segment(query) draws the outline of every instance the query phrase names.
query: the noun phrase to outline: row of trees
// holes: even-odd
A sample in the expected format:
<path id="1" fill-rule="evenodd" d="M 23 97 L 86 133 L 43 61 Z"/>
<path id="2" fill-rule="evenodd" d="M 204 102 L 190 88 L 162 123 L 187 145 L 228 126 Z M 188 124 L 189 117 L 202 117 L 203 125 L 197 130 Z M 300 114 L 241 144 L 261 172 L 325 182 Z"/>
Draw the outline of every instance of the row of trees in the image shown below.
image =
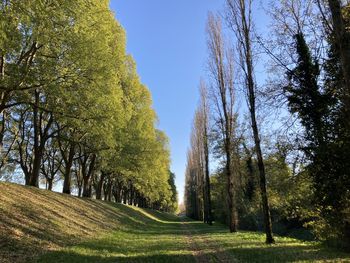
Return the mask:
<path id="1" fill-rule="evenodd" d="M 185 197 L 186 199 L 186 215 L 197 220 L 201 220 L 211 225 L 213 220 L 211 203 L 210 184 L 209 157 L 209 106 L 207 98 L 208 97 L 206 85 L 203 80 L 200 85 L 200 91 L 201 97 L 200 104 L 195 114 L 193 129 L 191 136 L 191 148 L 187 156 L 186 179 Z"/>
<path id="2" fill-rule="evenodd" d="M 0 178 L 8 180 L 19 180 L 24 177 L 25 184 L 38 187 L 43 181 L 50 190 L 59 180 L 63 185 L 63 193 L 70 194 L 76 189 L 79 196 L 102 198 L 146 206 L 171 210 L 176 210 L 176 190 L 174 186 L 174 175 L 169 172 L 170 159 L 167 136 L 156 128 L 156 115 L 152 107 L 151 95 L 148 90 L 139 80 L 133 59 L 126 53 L 125 42 L 125 33 L 109 8 L 109 1 L 84 0 L 72 1 L 18 1 L 20 0 L 0 2 L 0 93 L 0 148 L 1 152 L 0 169 Z"/>
<path id="3" fill-rule="evenodd" d="M 189 216 L 201 219 L 212 212 L 215 219 L 227 223 L 232 233 L 239 228 L 265 231 L 267 244 L 274 242 L 272 234 L 272 221 L 275 232 L 288 233 L 296 229 L 311 229 L 317 238 L 349 245 L 350 227 L 350 170 L 349 163 L 350 137 L 349 115 L 350 107 L 348 57 L 350 53 L 349 22 L 349 5 L 338 0 L 322 1 L 271 1 L 266 11 L 272 18 L 268 39 L 258 33 L 254 25 L 254 3 L 250 0 L 226 0 L 225 12 L 220 15 L 208 15 L 208 84 L 201 84 L 201 90 L 208 90 L 206 98 L 201 100 L 195 115 L 187 166 L 185 195 L 186 211 Z M 201 151 L 205 151 L 204 145 L 208 145 L 217 170 L 207 179 L 203 167 L 208 167 Z M 256 81 L 256 69 L 259 58 L 269 59 L 265 72 L 267 79 L 263 86 Z M 228 42 L 222 25 L 222 17 L 225 21 L 233 42 Z M 210 102 L 206 117 L 200 114 L 204 100 Z M 201 124 L 205 118 L 209 128 L 205 137 Z M 247 108 L 241 105 L 243 97 L 247 103 Z M 204 211 L 209 204 L 213 210 L 208 212 Z M 202 189 L 211 189 L 209 196 Z"/>

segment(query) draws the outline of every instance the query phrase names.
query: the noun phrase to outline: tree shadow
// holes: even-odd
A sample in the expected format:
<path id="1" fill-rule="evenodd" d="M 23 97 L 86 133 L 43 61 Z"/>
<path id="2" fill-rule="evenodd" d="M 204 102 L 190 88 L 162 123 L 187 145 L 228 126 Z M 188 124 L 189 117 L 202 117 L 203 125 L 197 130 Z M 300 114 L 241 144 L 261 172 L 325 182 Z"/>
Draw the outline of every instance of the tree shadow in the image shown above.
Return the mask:
<path id="1" fill-rule="evenodd" d="M 73 245 L 83 240 L 95 238 L 106 233 L 120 230 L 140 235 L 146 235 L 160 232 L 177 234 L 179 221 L 176 216 L 149 210 L 144 211 L 124 205 L 55 193 L 31 187 L 8 183 L 0 183 L 0 232 L 0 262 L 30 262 L 36 255 L 45 253 L 50 250 Z"/>
<path id="2" fill-rule="evenodd" d="M 262 246 L 261 243 L 256 245 L 260 247 L 254 246 L 254 243 L 249 243 L 250 247 L 239 247 L 226 250 L 228 252 L 240 261 L 245 262 L 313 262 L 317 261 L 334 262 L 350 262 L 350 254 L 348 258 L 344 253 L 335 251 L 321 245 L 322 244 L 304 245 L 290 245 L 281 243 L 276 245 L 266 245 Z M 346 257 L 348 261 L 344 261 Z M 240 243 L 241 246 L 245 245 Z"/>
<path id="3" fill-rule="evenodd" d="M 55 252 L 52 252 L 45 257 L 39 262 L 62 263 L 82 263 L 80 262 L 89 263 L 114 263 L 118 262 L 139 263 L 163 263 L 161 262 L 168 263 L 168 262 L 175 263 L 189 263 L 196 262 L 194 258 L 191 254 L 183 255 L 160 254 L 155 255 L 151 255 L 125 256 L 110 256 L 112 257 L 97 255 L 85 255 L 77 254 L 73 252 L 65 251 L 59 251 Z"/>

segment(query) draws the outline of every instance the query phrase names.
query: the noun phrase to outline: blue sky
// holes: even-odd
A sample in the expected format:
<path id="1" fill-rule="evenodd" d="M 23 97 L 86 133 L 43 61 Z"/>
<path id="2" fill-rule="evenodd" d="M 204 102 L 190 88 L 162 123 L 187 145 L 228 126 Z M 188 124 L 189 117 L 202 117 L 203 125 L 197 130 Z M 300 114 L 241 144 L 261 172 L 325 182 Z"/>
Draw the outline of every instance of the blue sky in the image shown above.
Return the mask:
<path id="1" fill-rule="evenodd" d="M 127 33 L 127 49 L 137 62 L 137 69 L 142 81 L 151 90 L 154 106 L 159 118 L 159 128 L 165 131 L 170 139 L 171 155 L 172 162 L 171 169 L 176 175 L 176 183 L 181 201 L 183 197 L 184 177 L 187 150 L 189 143 L 189 135 L 194 111 L 198 101 L 198 86 L 200 77 L 204 74 L 207 55 L 206 50 L 206 39 L 205 30 L 208 11 L 214 11 L 220 9 L 223 4 L 223 0 L 178 0 L 174 1 L 154 0 L 141 1 L 137 0 L 111 0 L 111 7 Z"/>
<path id="2" fill-rule="evenodd" d="M 111 0 L 111 7 L 127 34 L 127 50 L 134 58 L 137 64 L 137 69 L 142 81 L 151 90 L 154 106 L 159 118 L 159 128 L 165 131 L 170 139 L 171 155 L 172 162 L 171 169 L 176 175 L 176 182 L 180 201 L 183 201 L 184 179 L 186 160 L 186 155 L 189 144 L 189 139 L 193 115 L 198 102 L 198 88 L 200 77 L 205 75 L 205 70 L 207 58 L 206 33 L 206 22 L 208 12 L 222 10 L 225 0 L 178 0 L 174 1 L 156 0 Z M 260 15 L 258 23 L 264 22 Z"/>

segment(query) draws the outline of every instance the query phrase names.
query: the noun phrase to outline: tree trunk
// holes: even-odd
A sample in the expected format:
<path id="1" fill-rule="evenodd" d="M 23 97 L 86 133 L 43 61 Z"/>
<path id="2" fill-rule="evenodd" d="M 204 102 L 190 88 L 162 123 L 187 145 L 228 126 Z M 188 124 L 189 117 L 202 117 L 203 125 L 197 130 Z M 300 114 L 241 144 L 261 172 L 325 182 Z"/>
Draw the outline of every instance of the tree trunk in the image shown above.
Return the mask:
<path id="1" fill-rule="evenodd" d="M 248 76 L 248 87 L 250 107 L 250 111 L 252 126 L 256 152 L 257 156 L 259 172 L 261 196 L 263 209 L 264 219 L 266 238 L 266 243 L 270 244 L 274 242 L 272 231 L 272 224 L 266 186 L 266 180 L 265 167 L 264 163 L 261 149 L 259 133 L 257 124 L 256 120 L 255 101 L 255 94 L 252 69 L 252 65 L 251 56 L 249 52 L 250 50 L 250 45 L 248 45 L 249 49 L 248 50 L 247 60 Z"/>
<path id="2" fill-rule="evenodd" d="M 260 186 L 262 203 L 263 209 L 265 230 L 266 236 L 266 243 L 270 244 L 274 242 L 272 231 L 272 224 L 266 186 L 266 180 L 265 167 L 262 154 L 260 142 L 259 132 L 256 119 L 256 113 L 255 90 L 255 86 L 253 78 L 253 66 L 251 52 L 251 42 L 248 31 L 244 29 L 245 38 L 246 50 L 245 48 L 246 55 L 247 77 L 248 88 L 249 106 L 251 118 L 252 126 L 253 133 L 258 163 L 260 182 Z"/>
<path id="3" fill-rule="evenodd" d="M 47 178 L 47 183 L 48 185 L 47 190 L 52 191 L 53 183 L 53 178 Z"/>
<path id="4" fill-rule="evenodd" d="M 129 205 L 132 205 L 133 198 L 134 192 L 133 191 L 133 187 L 132 183 L 130 183 L 129 198 L 129 203 L 128 201 Z"/>
<path id="5" fill-rule="evenodd" d="M 88 197 L 91 198 L 92 196 L 92 184 L 91 179 L 89 183 Z"/>
<path id="6" fill-rule="evenodd" d="M 108 181 L 107 192 L 107 199 L 110 203 L 112 200 L 112 180 L 110 180 Z"/>
<path id="7" fill-rule="evenodd" d="M 226 150 L 226 166 L 227 186 L 228 200 L 229 220 L 229 228 L 231 233 L 233 232 L 237 232 L 237 216 L 235 204 L 235 190 L 234 188 L 231 164 L 231 155 L 229 150 L 227 150 L 231 148 L 228 146 Z M 230 145 L 230 143 L 227 144 Z"/>
<path id="8" fill-rule="evenodd" d="M 114 189 L 112 192 L 116 203 L 118 203 L 118 195 L 116 191 Z"/>
<path id="9" fill-rule="evenodd" d="M 266 243 L 270 244 L 275 242 L 274 241 L 272 233 L 272 224 L 271 219 L 270 210 L 267 193 L 266 182 L 265 168 L 261 150 L 260 142 L 257 125 L 256 124 L 255 118 L 252 119 L 254 119 L 253 126 L 256 153 L 257 153 L 258 164 L 260 180 L 260 186 L 262 203 L 263 209 L 264 219 L 266 238 Z"/>
<path id="10" fill-rule="evenodd" d="M 135 195 L 133 202 L 133 205 L 136 206 L 138 205 L 138 202 L 139 194 L 136 190 Z"/>
<path id="11" fill-rule="evenodd" d="M 209 155 L 208 142 L 207 127 L 203 127 L 205 128 L 204 135 L 204 149 L 205 169 L 205 191 L 206 215 L 206 223 L 209 223 L 207 224 L 212 225 L 212 220 L 211 197 L 210 181 L 209 160 Z"/>
<path id="12" fill-rule="evenodd" d="M 5 92 L 1 92 L 1 101 L 0 114 L 3 116 L 0 129 L 0 150 L 2 150 L 3 144 L 4 135 L 5 129 L 5 120 L 6 122 L 5 115 L 5 100 L 4 100 L 6 96 L 5 97 Z M 5 71 L 5 57 L 2 50 L 1 52 L 0 50 L 0 80 L 4 81 Z"/>
<path id="13" fill-rule="evenodd" d="M 121 203 L 122 199 L 121 201 L 122 185 L 122 183 L 117 180 L 116 181 L 114 184 L 113 189 L 114 195 L 116 200 L 114 200 L 118 203 Z"/>
<path id="14" fill-rule="evenodd" d="M 137 206 L 140 207 L 141 207 L 141 197 L 142 196 L 138 195 L 137 200 Z"/>
<path id="15" fill-rule="evenodd" d="M 234 181 L 232 167 L 232 158 L 231 153 L 232 149 L 231 140 L 231 136 L 233 129 L 231 121 L 232 116 L 228 113 L 227 99 L 225 94 L 221 92 L 222 101 L 222 105 L 225 121 L 225 132 L 224 130 L 225 137 L 225 141 L 226 163 L 226 169 L 228 193 L 228 197 L 229 219 L 229 226 L 230 232 L 237 232 L 238 224 L 236 207 L 235 205 L 236 199 L 235 201 L 235 196 Z M 220 78 L 221 86 L 225 81 L 223 75 L 221 73 Z"/>
<path id="16" fill-rule="evenodd" d="M 39 114 L 38 110 L 39 104 L 39 93 L 36 89 L 34 93 L 35 99 L 34 97 L 33 118 L 34 142 L 33 151 L 33 167 L 30 178 L 29 185 L 33 186 L 38 187 L 38 178 L 40 170 L 41 160 L 42 154 L 41 152 L 39 138 L 40 140 L 40 134 L 39 129 L 41 129 L 41 127 L 39 123 Z"/>
<path id="17" fill-rule="evenodd" d="M 34 148 L 33 150 L 34 154 L 34 158 L 32 166 L 32 170 L 30 184 L 32 186 L 39 187 L 39 178 L 42 161 L 46 143 L 49 137 L 49 132 L 53 122 L 53 118 L 51 114 L 49 115 L 48 120 L 45 126 L 43 128 L 43 122 L 42 120 L 43 116 L 39 114 L 39 105 L 40 93 L 36 89 L 35 94 L 35 103 L 33 109 L 33 117 L 34 139 Z"/>
<path id="18" fill-rule="evenodd" d="M 86 176 L 84 176 L 83 179 L 83 192 L 82 196 L 85 197 L 90 197 L 90 177 Z"/>
<path id="19" fill-rule="evenodd" d="M 5 109 L 3 110 L 0 109 L 0 114 L 2 117 L 2 119 L 0 125 L 0 148 L 1 152 L 3 148 L 3 142 L 5 134 L 6 120 L 6 111 Z"/>
<path id="20" fill-rule="evenodd" d="M 3 80 L 5 75 L 5 57 L 2 51 L 0 51 L 0 79 Z"/>
<path id="21" fill-rule="evenodd" d="M 93 155 L 85 154 L 82 158 L 81 162 L 83 181 L 83 197 L 91 197 L 92 193 L 91 179 L 94 171 L 95 165 L 96 156 L 94 153 Z M 90 162 L 88 165 L 88 161 L 90 157 Z"/>
<path id="22" fill-rule="evenodd" d="M 82 185 L 79 185 L 78 188 L 78 197 L 82 197 Z"/>
<path id="23" fill-rule="evenodd" d="M 37 149 L 34 149 L 34 155 L 33 168 L 31 176 L 30 185 L 32 186 L 39 187 L 39 180 L 40 170 L 42 162 L 44 148 L 40 145 Z"/>
<path id="24" fill-rule="evenodd" d="M 210 225 L 212 225 L 213 218 L 212 216 L 211 199 L 211 192 L 210 179 L 209 172 L 210 171 L 206 172 L 206 196 L 207 220 L 206 224 L 207 222 Z"/>
<path id="25" fill-rule="evenodd" d="M 75 152 L 75 145 L 72 143 L 70 143 L 70 145 L 67 159 L 64 158 L 65 166 L 64 178 L 63 189 L 63 193 L 67 194 L 71 194 L 71 170 L 73 163 Z M 81 192 L 81 187 L 79 188 L 80 192 Z"/>
<path id="26" fill-rule="evenodd" d="M 24 169 L 23 165 L 22 168 L 22 169 L 24 173 L 25 177 L 25 185 L 30 185 L 31 175 L 27 170 L 28 169 Z"/>
<path id="27" fill-rule="evenodd" d="M 126 204 L 127 204 L 127 189 L 124 185 L 123 190 L 123 203 Z"/>
<path id="28" fill-rule="evenodd" d="M 255 100 L 255 92 L 252 69 L 252 64 L 250 50 L 250 39 L 245 41 L 249 41 L 247 57 L 248 83 L 248 91 L 250 112 L 254 139 L 259 171 L 260 187 L 263 210 L 266 239 L 266 243 L 270 244 L 274 242 L 272 231 L 272 224 L 268 199 L 266 184 L 266 178 L 265 167 L 264 163 L 261 149 L 259 133 L 256 119 Z"/>
<path id="29" fill-rule="evenodd" d="M 342 99 L 345 107 L 344 108 L 346 112 L 346 117 L 350 118 L 350 33 L 347 31 L 342 13 L 341 0 L 328 0 L 329 5 L 332 17 L 334 33 L 335 33 L 337 47 L 339 52 L 344 80 L 345 82 L 345 88 L 342 93 L 343 97 Z"/>
<path id="30" fill-rule="evenodd" d="M 96 199 L 101 200 L 102 198 L 102 189 L 105 177 L 105 174 L 102 170 L 101 172 L 101 176 L 99 181 L 97 185 L 96 192 Z"/>
<path id="31" fill-rule="evenodd" d="M 103 184 L 103 196 L 104 194 L 103 200 L 106 201 L 107 201 L 107 184 L 106 180 Z"/>
<path id="32" fill-rule="evenodd" d="M 202 186 L 203 203 L 203 223 L 207 223 L 208 221 L 208 211 L 207 204 L 206 187 L 206 183 L 204 182 Z"/>

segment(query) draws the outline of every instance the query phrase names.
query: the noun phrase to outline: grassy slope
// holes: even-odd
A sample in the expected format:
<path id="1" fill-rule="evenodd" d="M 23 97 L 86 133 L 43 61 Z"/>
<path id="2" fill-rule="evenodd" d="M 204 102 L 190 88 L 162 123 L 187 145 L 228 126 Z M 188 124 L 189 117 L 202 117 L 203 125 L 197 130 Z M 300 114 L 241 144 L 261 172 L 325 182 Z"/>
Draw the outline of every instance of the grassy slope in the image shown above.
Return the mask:
<path id="1" fill-rule="evenodd" d="M 10 262 L 28 262 L 31 258 L 48 250 L 57 249 L 77 242 L 85 238 L 90 238 L 102 233 L 116 229 L 120 224 L 120 220 L 127 220 L 132 215 L 107 203 L 99 201 L 86 199 L 81 199 L 67 195 L 55 193 L 35 188 L 6 183 L 0 183 L 0 262 L 6 262 L 6 258 Z"/>
<path id="2" fill-rule="evenodd" d="M 179 217 L 163 213 L 93 200 L 82 199 L 28 187 L 11 184 L 0 183 L 0 262 L 76 262 L 195 262 L 189 243 L 188 233 L 181 225 Z M 210 227 L 199 222 L 189 221 L 188 224 L 192 233 L 192 242 L 215 263 L 218 251 L 211 245 L 214 244 L 231 257 L 240 261 L 251 262 L 289 262 L 293 261 L 306 262 L 339 261 L 350 262 L 350 255 L 325 248 L 314 242 L 303 242 L 288 238 L 277 238 L 277 244 L 269 247 L 263 243 L 264 236 L 258 233 L 246 232 L 231 234 L 221 225 Z"/>

